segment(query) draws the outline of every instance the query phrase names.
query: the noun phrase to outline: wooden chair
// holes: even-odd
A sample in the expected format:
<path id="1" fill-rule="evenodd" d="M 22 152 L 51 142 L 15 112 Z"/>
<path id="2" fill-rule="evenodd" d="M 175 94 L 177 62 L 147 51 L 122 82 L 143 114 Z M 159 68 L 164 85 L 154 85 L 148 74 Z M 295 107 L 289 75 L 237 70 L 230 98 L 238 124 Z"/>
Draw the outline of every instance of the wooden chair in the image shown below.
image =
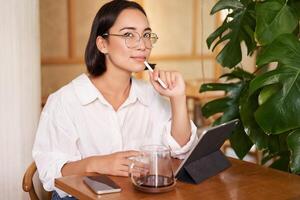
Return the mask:
<path id="1" fill-rule="evenodd" d="M 34 175 L 37 170 L 37 168 L 35 162 L 32 162 L 26 170 L 24 175 L 23 177 L 23 181 L 22 186 L 24 191 L 29 193 L 30 199 L 33 200 L 39 200 L 39 197 L 38 197 L 34 187 L 33 180 Z M 48 192 L 47 199 L 51 199 L 52 192 Z"/>

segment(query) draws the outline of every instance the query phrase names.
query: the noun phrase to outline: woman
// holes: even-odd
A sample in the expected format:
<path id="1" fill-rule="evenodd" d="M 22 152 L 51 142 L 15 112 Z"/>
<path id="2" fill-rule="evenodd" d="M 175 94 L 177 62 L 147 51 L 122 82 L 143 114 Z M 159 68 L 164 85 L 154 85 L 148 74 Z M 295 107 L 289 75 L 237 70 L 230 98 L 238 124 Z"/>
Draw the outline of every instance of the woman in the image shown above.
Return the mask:
<path id="1" fill-rule="evenodd" d="M 54 187 L 54 179 L 58 177 L 91 172 L 121 176 L 128 176 L 128 166 L 131 162 L 130 157 L 138 155 L 138 150 L 140 146 L 148 144 L 162 144 L 170 147 L 173 157 L 182 158 L 189 151 L 196 139 L 196 128 L 189 118 L 187 113 L 184 81 L 181 75 L 177 72 L 154 70 L 153 74 L 149 73 L 151 83 L 138 80 L 131 77 L 131 73 L 142 71 L 145 67 L 143 62 L 149 58 L 151 50 L 157 38 L 156 34 L 152 33 L 145 12 L 138 3 L 122 0 L 114 0 L 104 5 L 98 12 L 93 22 L 91 33 L 86 49 L 85 58 L 88 71 L 88 75 L 83 74 L 56 92 L 50 95 L 42 112 L 33 150 L 33 156 L 38 168 L 39 175 L 44 187 L 48 191 L 56 190 L 61 198 L 67 195 Z M 157 81 L 159 76 L 168 86 L 165 90 Z M 59 198 L 55 191 L 52 198 Z M 170 98 L 168 102 L 164 97 Z"/>

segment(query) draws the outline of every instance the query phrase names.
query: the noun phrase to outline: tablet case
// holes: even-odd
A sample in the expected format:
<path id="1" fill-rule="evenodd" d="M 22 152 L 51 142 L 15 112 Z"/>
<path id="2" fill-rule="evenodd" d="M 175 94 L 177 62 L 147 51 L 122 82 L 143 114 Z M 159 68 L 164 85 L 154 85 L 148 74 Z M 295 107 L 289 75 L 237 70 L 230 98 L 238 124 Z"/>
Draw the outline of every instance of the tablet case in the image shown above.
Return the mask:
<path id="1" fill-rule="evenodd" d="M 199 183 L 210 177 L 215 175 L 231 166 L 230 162 L 228 160 L 223 154 L 220 150 L 219 150 L 188 164 L 183 166 L 184 169 L 178 174 L 177 178 L 181 181 L 192 183 Z"/>
<path id="2" fill-rule="evenodd" d="M 233 120 L 228 122 L 212 128 L 206 130 L 206 134 L 200 139 L 198 143 L 192 151 L 185 162 L 182 167 L 176 175 L 176 178 L 181 181 L 192 183 L 196 184 L 201 182 L 208 178 L 217 174 L 231 166 L 231 164 L 226 157 L 220 150 L 220 148 L 238 124 L 238 120 Z"/>

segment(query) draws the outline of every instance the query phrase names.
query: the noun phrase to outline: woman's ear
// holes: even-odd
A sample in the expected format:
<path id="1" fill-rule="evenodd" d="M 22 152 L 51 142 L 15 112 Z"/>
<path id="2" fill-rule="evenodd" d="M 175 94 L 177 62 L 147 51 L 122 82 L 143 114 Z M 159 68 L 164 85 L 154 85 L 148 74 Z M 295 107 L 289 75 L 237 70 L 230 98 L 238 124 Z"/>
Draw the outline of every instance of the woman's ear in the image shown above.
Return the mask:
<path id="1" fill-rule="evenodd" d="M 98 36 L 96 39 L 96 44 L 98 49 L 101 53 L 106 54 L 108 53 L 107 46 L 107 42 L 102 36 Z"/>

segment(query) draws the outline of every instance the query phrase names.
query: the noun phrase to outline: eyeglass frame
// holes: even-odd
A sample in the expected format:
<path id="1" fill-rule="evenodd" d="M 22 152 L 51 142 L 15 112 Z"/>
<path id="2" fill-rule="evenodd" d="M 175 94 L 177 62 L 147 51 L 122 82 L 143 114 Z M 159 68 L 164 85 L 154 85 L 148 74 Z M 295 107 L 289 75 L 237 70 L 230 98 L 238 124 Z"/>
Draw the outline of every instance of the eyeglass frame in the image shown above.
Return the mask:
<path id="1" fill-rule="evenodd" d="M 124 38 L 125 43 L 128 48 L 133 49 L 137 48 L 139 45 L 142 37 L 143 39 L 144 37 L 140 35 L 137 31 L 131 31 L 138 34 L 139 38 L 136 43 L 136 46 L 132 47 L 129 47 L 126 41 L 127 41 L 128 37 L 130 40 L 130 37 L 125 35 L 127 33 L 123 34 L 119 34 L 107 33 L 102 34 L 102 38 L 104 36 L 118 36 Z M 152 35 L 154 35 L 154 37 L 149 37 L 150 43 L 151 41 L 151 46 L 150 48 L 146 47 L 146 46 L 145 44 L 146 49 L 151 49 L 153 48 L 153 44 L 155 44 L 159 38 L 158 37 L 156 33 L 150 32 L 148 32 Z M 154 38 L 155 40 L 156 41 L 152 43 L 150 38 Z M 143 42 L 145 42 L 144 39 Z"/>

